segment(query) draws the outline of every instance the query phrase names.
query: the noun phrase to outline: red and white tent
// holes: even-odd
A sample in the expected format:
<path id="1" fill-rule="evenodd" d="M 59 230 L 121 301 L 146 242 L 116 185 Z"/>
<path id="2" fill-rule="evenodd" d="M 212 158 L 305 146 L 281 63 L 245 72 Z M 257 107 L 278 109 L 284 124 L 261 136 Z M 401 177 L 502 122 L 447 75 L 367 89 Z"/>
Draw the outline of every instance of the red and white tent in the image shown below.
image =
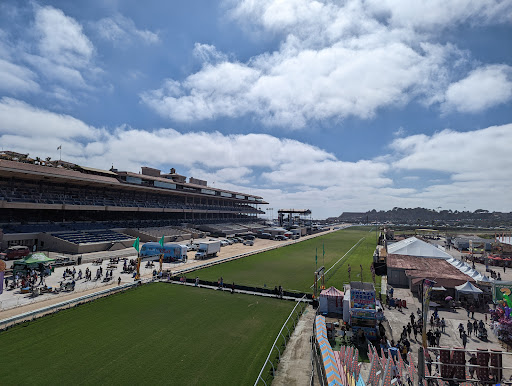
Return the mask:
<path id="1" fill-rule="evenodd" d="M 319 304 L 319 309 L 320 313 L 326 313 L 343 314 L 343 303 L 344 293 L 334 287 L 329 288 L 324 290 L 320 293 Z"/>

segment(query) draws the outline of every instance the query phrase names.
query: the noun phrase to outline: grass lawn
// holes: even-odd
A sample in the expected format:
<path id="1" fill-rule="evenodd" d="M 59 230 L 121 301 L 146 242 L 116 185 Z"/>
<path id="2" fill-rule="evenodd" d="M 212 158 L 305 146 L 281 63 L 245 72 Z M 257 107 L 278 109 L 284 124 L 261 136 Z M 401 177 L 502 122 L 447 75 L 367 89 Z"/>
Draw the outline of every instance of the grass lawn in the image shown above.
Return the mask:
<path id="1" fill-rule="evenodd" d="M 376 245 L 375 235 L 370 233 L 357 247 L 353 249 L 347 257 L 341 261 L 332 269 L 326 274 L 326 287 L 334 286 L 339 289 L 343 289 L 343 284 L 347 284 L 351 281 L 361 281 L 361 272 L 360 265 L 363 265 L 363 281 L 368 282 L 372 282 L 372 277 L 370 267 L 373 261 L 373 255 Z M 376 276 L 376 290 L 380 292 L 381 280 L 380 276 Z M 348 267 L 349 263 L 351 267 L 351 272 L 350 279 L 349 281 Z"/>
<path id="2" fill-rule="evenodd" d="M 2 384 L 129 384 L 242 385 L 253 384 L 276 336 L 284 321 L 294 306 L 294 302 L 160 283 L 155 283 L 99 300 L 18 326 L 0 333 L 0 346 L 2 350 Z"/>
<path id="3" fill-rule="evenodd" d="M 359 271 L 359 264 L 363 264 L 368 275 L 367 280 L 371 280 L 369 268 L 376 243 L 375 232 L 370 231 L 371 227 L 353 227 L 284 247 L 254 255 L 241 259 L 200 270 L 192 273 L 202 279 L 216 282 L 221 275 L 226 283 L 233 282 L 244 285 L 273 288 L 280 285 L 286 290 L 305 292 L 312 292 L 311 286 L 314 280 L 315 262 L 315 253 L 318 257 L 318 268 L 324 263 L 326 268 L 330 267 L 364 236 L 365 240 L 346 257 L 347 261 L 343 264 L 351 264 L 352 268 L 353 280 L 360 280 L 354 276 L 357 267 Z M 329 284 L 342 288 L 338 278 L 342 279 L 342 269 L 338 269 Z M 325 248 L 325 258 L 323 258 L 323 244 Z M 336 266 L 341 266 L 341 262 Z"/>

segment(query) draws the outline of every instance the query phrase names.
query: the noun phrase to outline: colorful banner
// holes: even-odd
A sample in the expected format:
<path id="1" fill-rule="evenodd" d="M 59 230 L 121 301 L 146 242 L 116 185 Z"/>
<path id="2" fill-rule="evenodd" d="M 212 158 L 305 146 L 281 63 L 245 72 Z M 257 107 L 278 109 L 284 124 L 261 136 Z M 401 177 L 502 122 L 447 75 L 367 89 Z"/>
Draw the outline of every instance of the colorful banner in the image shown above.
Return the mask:
<path id="1" fill-rule="evenodd" d="M 375 309 L 376 305 L 375 291 L 371 290 L 367 290 L 353 289 L 353 287 L 350 291 L 351 308 L 370 309 Z"/>
<path id="2" fill-rule="evenodd" d="M 505 282 L 501 281 L 503 282 L 493 282 L 492 286 L 493 290 L 493 301 L 495 302 L 505 300 L 503 295 L 506 295 L 510 297 L 512 293 L 512 282 Z"/>
<path id="3" fill-rule="evenodd" d="M 423 301 L 422 305 L 423 327 L 422 333 L 423 343 L 423 347 L 427 349 L 427 344 L 426 331 L 428 316 L 430 298 L 433 287 L 435 283 L 434 281 L 427 279 L 423 279 Z"/>
<path id="4" fill-rule="evenodd" d="M 4 293 L 3 292 L 4 280 L 4 272 L 2 271 L 0 271 L 0 294 Z"/>

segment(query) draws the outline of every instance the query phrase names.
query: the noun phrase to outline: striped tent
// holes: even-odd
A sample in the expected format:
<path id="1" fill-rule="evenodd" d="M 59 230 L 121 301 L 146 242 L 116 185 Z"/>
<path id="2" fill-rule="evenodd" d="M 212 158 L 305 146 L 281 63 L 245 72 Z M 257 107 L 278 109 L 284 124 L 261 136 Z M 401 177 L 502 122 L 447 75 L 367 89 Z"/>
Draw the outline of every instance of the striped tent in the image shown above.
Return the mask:
<path id="1" fill-rule="evenodd" d="M 336 361 L 335 355 L 327 338 L 327 332 L 325 322 L 325 318 L 322 316 L 317 316 L 315 321 L 316 329 L 316 338 L 319 346 L 327 380 L 327 384 L 330 386 L 343 386 L 343 385 Z"/>

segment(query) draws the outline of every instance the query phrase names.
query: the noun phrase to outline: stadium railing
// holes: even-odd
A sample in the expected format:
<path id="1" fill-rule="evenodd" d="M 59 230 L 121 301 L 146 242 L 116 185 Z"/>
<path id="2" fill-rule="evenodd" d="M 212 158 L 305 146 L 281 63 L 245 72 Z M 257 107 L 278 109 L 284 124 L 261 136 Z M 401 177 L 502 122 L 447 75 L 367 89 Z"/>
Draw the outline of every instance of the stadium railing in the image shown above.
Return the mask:
<path id="1" fill-rule="evenodd" d="M 268 363 L 271 365 L 272 373 L 272 380 L 275 376 L 277 363 L 275 366 L 272 360 L 276 359 L 275 355 L 274 350 L 277 350 L 277 358 L 279 363 L 282 353 L 279 347 L 278 343 L 280 338 L 283 338 L 285 349 L 287 342 L 290 338 L 295 328 L 297 323 L 305 308 L 307 307 L 308 303 L 306 303 L 306 294 L 298 301 L 281 328 L 273 344 L 257 378 L 254 385 L 257 386 L 260 381 L 267 386 L 267 383 L 262 376 Z M 290 330 L 287 323 L 291 320 L 293 321 L 293 328 Z M 297 310 L 300 304 L 300 312 Z"/>

